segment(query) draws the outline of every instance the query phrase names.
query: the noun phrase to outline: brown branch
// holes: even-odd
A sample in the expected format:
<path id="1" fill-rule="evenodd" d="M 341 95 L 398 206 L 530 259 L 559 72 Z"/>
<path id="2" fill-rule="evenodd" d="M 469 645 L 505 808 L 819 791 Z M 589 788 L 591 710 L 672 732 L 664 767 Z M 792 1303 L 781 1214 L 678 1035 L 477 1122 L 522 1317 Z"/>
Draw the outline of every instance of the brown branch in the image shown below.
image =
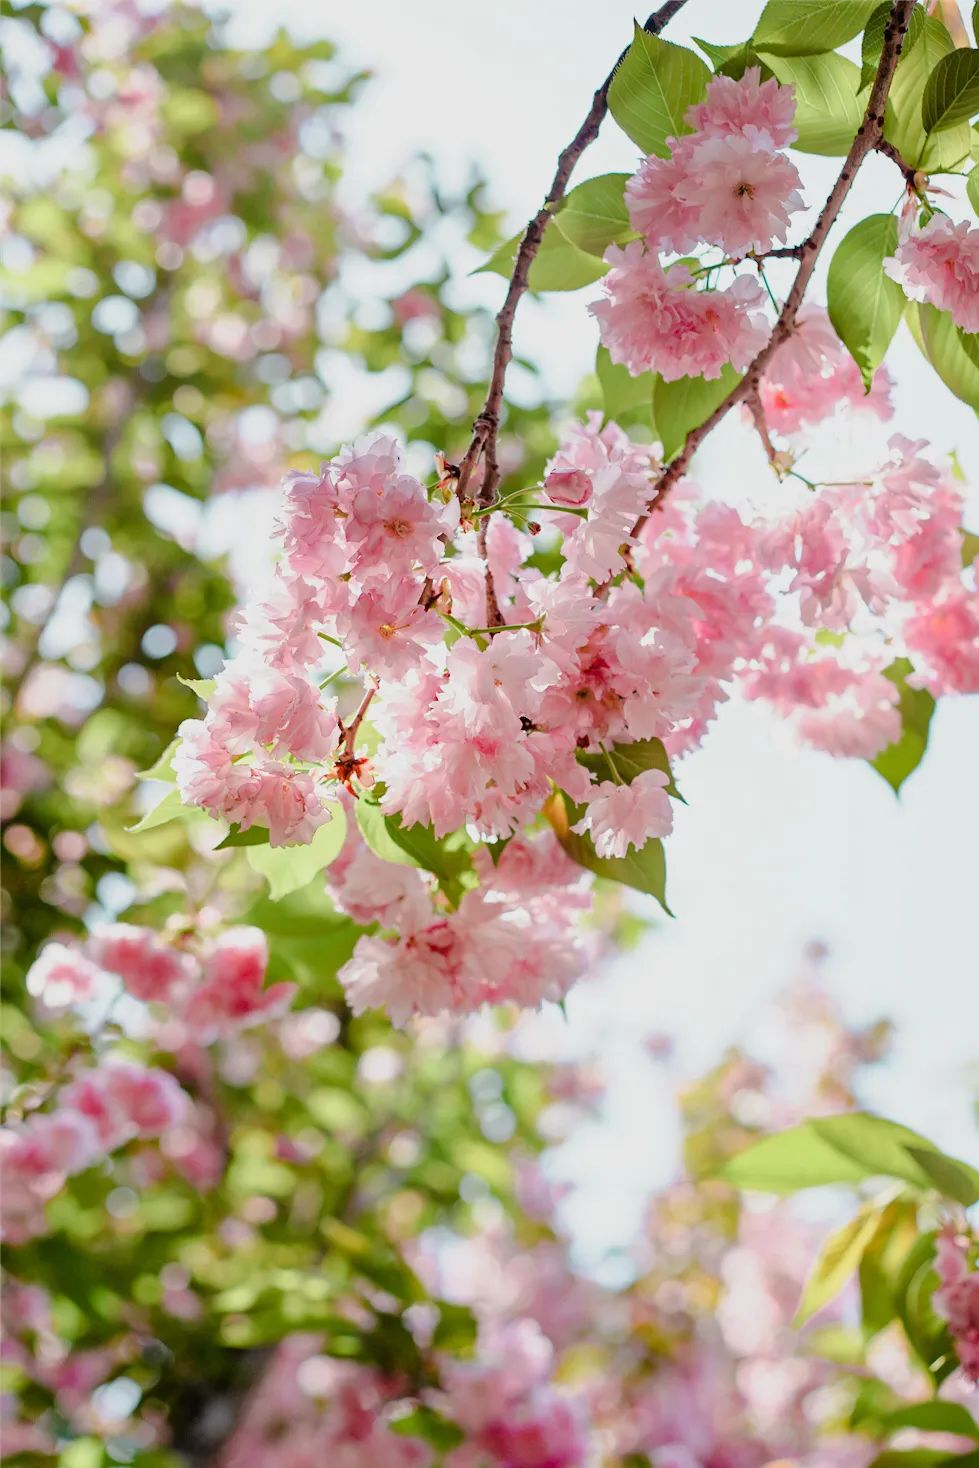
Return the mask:
<path id="1" fill-rule="evenodd" d="M 761 398 L 757 388 L 753 388 L 747 395 L 746 404 L 770 465 L 780 474 L 778 452 L 772 442 Z"/>
<path id="2" fill-rule="evenodd" d="M 892 161 L 899 169 L 904 177 L 907 188 L 917 194 L 924 180 L 917 170 L 907 164 L 896 147 L 881 136 L 875 144 L 875 150 Z"/>
<path id="3" fill-rule="evenodd" d="M 809 237 L 797 249 L 801 252 L 799 268 L 769 340 L 750 364 L 743 378 L 702 424 L 687 435 L 682 448 L 660 475 L 653 498 L 632 529 L 632 538 L 640 533 L 650 514 L 657 509 L 686 470 L 693 455 L 710 433 L 737 403 L 747 401 L 757 392 L 763 372 L 777 350 L 791 335 L 818 257 L 850 191 L 857 171 L 870 152 L 880 149 L 886 101 L 915 0 L 894 0 L 884 35 L 884 44 L 865 114 L 837 179 Z"/>
<path id="4" fill-rule="evenodd" d="M 483 460 L 484 472 L 479 494 L 479 504 L 484 507 L 493 503 L 500 478 L 497 443 L 506 372 L 512 357 L 512 335 L 516 310 L 528 287 L 529 271 L 539 249 L 554 206 L 564 197 L 571 174 L 584 151 L 597 137 L 608 108 L 608 93 L 616 71 L 627 53 L 626 48 L 605 80 L 595 93 L 588 113 L 571 142 L 560 153 L 553 179 L 542 206 L 528 224 L 518 248 L 506 296 L 496 318 L 497 337 L 486 401 L 474 424 L 470 445 L 459 467 L 457 491 L 461 504 L 465 499 L 469 482 L 479 460 Z M 645 21 L 644 30 L 656 36 L 687 0 L 667 0 Z M 497 602 L 491 574 L 487 567 L 487 625 L 498 625 L 502 619 Z M 479 539 L 484 559 L 486 531 L 483 527 Z"/>

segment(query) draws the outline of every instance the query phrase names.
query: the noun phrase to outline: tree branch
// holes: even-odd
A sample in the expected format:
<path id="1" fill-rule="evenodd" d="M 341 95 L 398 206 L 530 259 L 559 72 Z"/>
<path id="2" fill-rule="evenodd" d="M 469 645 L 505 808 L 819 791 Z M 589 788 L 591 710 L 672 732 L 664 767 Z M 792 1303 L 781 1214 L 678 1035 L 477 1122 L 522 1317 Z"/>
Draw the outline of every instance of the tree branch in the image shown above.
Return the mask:
<path id="1" fill-rule="evenodd" d="M 459 468 L 457 491 L 461 503 L 465 499 L 469 482 L 479 460 L 483 458 L 484 472 L 479 494 L 479 505 L 486 506 L 493 503 L 500 478 L 497 443 L 506 372 L 512 356 L 512 334 L 516 310 L 528 287 L 529 271 L 539 249 L 554 206 L 564 197 L 574 167 L 585 150 L 596 138 L 608 109 L 608 93 L 616 71 L 627 53 L 626 48 L 605 80 L 595 93 L 588 113 L 574 137 L 559 155 L 555 173 L 542 206 L 528 224 L 517 251 L 513 271 L 503 304 L 496 317 L 497 335 L 487 396 L 483 408 L 474 423 L 472 439 Z M 644 30 L 656 36 L 687 0 L 667 0 L 645 21 Z M 491 574 L 487 566 L 487 624 L 498 625 L 502 622 Z M 487 525 L 480 529 L 479 543 L 484 561 Z"/>
<path id="2" fill-rule="evenodd" d="M 885 105 L 899 57 L 915 0 L 894 0 L 884 35 L 883 48 L 863 120 L 848 153 L 841 171 L 809 237 L 797 249 L 800 253 L 800 265 L 769 340 L 751 363 L 740 382 L 701 425 L 688 434 L 682 448 L 660 475 L 652 501 L 633 526 L 632 537 L 639 534 L 649 517 L 663 502 L 673 487 L 686 471 L 692 457 L 708 435 L 738 402 L 749 402 L 758 389 L 762 373 L 778 349 L 791 335 L 818 257 L 850 191 L 857 171 L 870 152 L 881 149 Z"/>

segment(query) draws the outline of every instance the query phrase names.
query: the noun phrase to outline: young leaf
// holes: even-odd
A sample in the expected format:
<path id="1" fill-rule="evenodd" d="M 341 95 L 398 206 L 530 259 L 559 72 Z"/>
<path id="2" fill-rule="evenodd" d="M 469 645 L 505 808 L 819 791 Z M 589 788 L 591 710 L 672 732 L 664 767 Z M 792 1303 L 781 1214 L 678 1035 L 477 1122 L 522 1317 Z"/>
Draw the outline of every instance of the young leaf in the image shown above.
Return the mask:
<path id="1" fill-rule="evenodd" d="M 965 1406 L 956 1402 L 932 1400 L 912 1404 L 889 1413 L 882 1420 L 881 1426 L 889 1433 L 904 1428 L 914 1428 L 921 1431 L 949 1433 L 979 1441 L 979 1425 Z M 953 1458 L 950 1463 L 961 1461 Z"/>
<path id="2" fill-rule="evenodd" d="M 797 100 L 794 123 L 799 135 L 793 146 L 800 151 L 829 156 L 842 156 L 847 153 L 862 122 L 863 106 L 858 98 L 859 72 L 854 63 L 833 52 L 815 55 L 785 55 L 759 50 L 759 59 L 770 68 L 781 84 L 794 86 Z"/>
<path id="3" fill-rule="evenodd" d="M 979 413 L 979 368 L 963 339 L 964 335 L 956 326 L 949 315 L 928 304 L 909 303 L 906 316 L 909 327 L 920 348 L 942 380 L 952 393 Z"/>
<path id="4" fill-rule="evenodd" d="M 831 52 L 860 32 L 867 24 L 877 0 L 823 0 L 817 7 L 808 0 L 769 0 L 758 22 L 753 39 L 756 47 L 785 55 L 810 56 L 814 53 Z"/>
<path id="5" fill-rule="evenodd" d="M 561 234 L 574 245 L 590 255 L 601 257 L 610 243 L 623 243 L 635 237 L 624 199 L 624 190 L 629 174 L 611 173 L 587 181 L 574 188 L 566 197 L 559 210 L 557 222 Z"/>
<path id="6" fill-rule="evenodd" d="M 205 703 L 214 689 L 216 679 L 193 679 L 187 678 L 177 673 L 177 681 L 195 693 Z"/>
<path id="7" fill-rule="evenodd" d="M 276 901 L 307 885 L 338 856 L 343 845 L 346 829 L 346 814 L 338 803 L 331 806 L 332 816 L 330 821 L 319 827 L 309 844 L 274 848 L 266 845 L 246 847 L 246 858 L 252 869 L 267 879 L 271 901 Z"/>
<path id="8" fill-rule="evenodd" d="M 609 91 L 609 109 L 613 117 L 631 139 L 647 154 L 668 155 L 667 138 L 691 131 L 685 120 L 686 109 L 702 100 L 711 75 L 704 62 L 691 51 L 653 36 L 637 24 L 632 45 L 615 73 Z"/>
<path id="9" fill-rule="evenodd" d="M 791 1193 L 802 1189 L 834 1183 L 855 1183 L 870 1177 L 885 1176 L 897 1178 L 925 1190 L 938 1185 L 909 1149 L 918 1148 L 945 1157 L 930 1141 L 902 1125 L 865 1113 L 856 1112 L 838 1116 L 811 1119 L 794 1128 L 765 1137 L 727 1161 L 720 1174 L 735 1186 L 777 1193 Z M 970 1192 L 979 1199 L 979 1172 L 956 1159 L 945 1159 L 956 1166 L 956 1192 Z"/>
<path id="10" fill-rule="evenodd" d="M 979 110 L 979 51 L 972 49 L 957 49 L 941 59 L 928 78 L 922 100 L 922 121 L 926 132 L 931 133 L 944 130 L 973 117 Z"/>
<path id="11" fill-rule="evenodd" d="M 595 369 L 602 395 L 603 409 L 606 420 L 615 420 L 624 428 L 636 423 L 648 424 L 650 420 L 650 403 L 655 375 L 647 372 L 634 377 L 625 366 L 613 364 L 606 348 L 600 345 L 597 351 Z"/>
<path id="12" fill-rule="evenodd" d="M 626 744 L 614 744 L 610 751 L 611 759 L 603 752 L 578 753 L 578 762 L 599 779 L 605 781 L 614 780 L 616 775 L 626 784 L 630 784 L 641 773 L 650 769 L 657 769 L 667 774 L 669 782 L 665 788 L 673 798 L 682 799 L 672 777 L 668 756 L 662 741 L 653 738 Z"/>
<path id="13" fill-rule="evenodd" d="M 922 113 L 922 95 L 930 75 L 941 60 L 956 49 L 946 27 L 936 17 L 926 16 L 918 42 L 908 53 L 902 54 L 893 79 L 883 128 L 885 140 L 893 144 L 908 165 L 927 172 L 953 167 L 970 154 L 971 132 L 968 122 L 964 121 L 930 134 L 924 124 Z"/>
<path id="14" fill-rule="evenodd" d="M 866 1246 L 875 1234 L 880 1220 L 880 1209 L 869 1204 L 843 1227 L 827 1239 L 808 1278 L 793 1324 L 796 1329 L 835 1297 L 856 1269 Z"/>
<path id="15" fill-rule="evenodd" d="M 146 770 L 138 772 L 137 778 L 143 781 L 153 780 L 166 782 L 171 784 L 175 782 L 175 775 L 173 767 L 173 758 L 180 744 L 180 740 L 175 738 L 166 747 L 154 763 Z"/>
<path id="16" fill-rule="evenodd" d="M 849 232 L 838 247 L 830 264 L 827 282 L 828 311 L 834 328 L 860 369 L 865 386 L 869 390 L 875 371 L 882 361 L 903 314 L 906 300 L 900 286 L 883 272 L 883 261 L 895 252 L 898 241 L 896 221 L 892 215 L 876 214 L 864 219 Z"/>
<path id="17" fill-rule="evenodd" d="M 896 1294 L 898 1281 L 905 1261 L 918 1236 L 917 1214 L 918 1206 L 914 1199 L 904 1196 L 893 1199 L 881 1210 L 877 1229 L 863 1251 L 858 1270 L 861 1299 L 861 1323 L 864 1336 L 869 1339 L 887 1327 L 897 1314 Z"/>
<path id="18" fill-rule="evenodd" d="M 652 399 L 652 411 L 657 433 L 663 445 L 664 456 L 668 459 L 681 449 L 688 433 L 703 423 L 736 385 L 743 376 L 726 363 L 717 379 L 684 377 L 667 383 L 657 375 L 654 380 Z"/>
<path id="19" fill-rule="evenodd" d="M 973 168 L 968 175 L 966 185 L 966 190 L 969 201 L 975 213 L 979 215 L 979 168 Z"/>
<path id="20" fill-rule="evenodd" d="M 265 828 L 251 826 L 243 830 L 237 824 L 232 824 L 229 834 L 213 849 L 220 850 L 269 844 L 269 831 Z"/>
<path id="21" fill-rule="evenodd" d="M 935 707 L 935 700 L 926 690 L 911 688 L 906 681 L 913 668 L 908 660 L 902 658 L 894 661 L 884 671 L 884 675 L 899 689 L 902 730 L 901 737 L 869 762 L 897 793 L 906 779 L 918 767 L 927 747 L 930 723 Z"/>
<path id="22" fill-rule="evenodd" d="M 376 804 L 361 797 L 356 803 L 355 816 L 362 835 L 370 848 L 384 860 L 427 870 L 437 877 L 440 884 L 453 901 L 458 901 L 463 889 L 462 877 L 471 864 L 466 850 L 449 846 L 445 839 L 436 838 L 430 826 L 417 825 L 403 827 L 398 816 L 385 816 Z"/>
<path id="23" fill-rule="evenodd" d="M 448 1451 L 465 1441 L 465 1433 L 455 1424 L 429 1406 L 421 1404 L 406 1414 L 392 1418 L 388 1423 L 389 1432 L 399 1436 L 419 1438 L 440 1452 Z"/>
<path id="24" fill-rule="evenodd" d="M 883 48 L 884 32 L 889 21 L 892 9 L 891 0 L 885 0 L 873 12 L 867 23 L 862 42 L 860 87 L 861 91 L 873 81 Z M 907 56 L 921 35 L 925 17 L 924 9 L 916 4 L 911 13 L 901 52 L 902 59 Z"/>
<path id="25" fill-rule="evenodd" d="M 752 46 L 750 41 L 732 45 L 718 45 L 697 37 L 692 37 L 695 43 L 709 59 L 716 72 L 729 76 L 736 80 L 741 78 L 748 66 L 754 64 Z"/>
<path id="26" fill-rule="evenodd" d="M 555 219 L 548 223 L 540 247 L 529 271 L 528 282 L 531 290 L 541 292 L 575 290 L 591 284 L 607 272 L 608 268 L 601 258 L 589 254 L 564 236 Z M 521 236 L 517 235 L 500 246 L 494 253 L 475 273 L 491 272 L 510 279 Z"/>
<path id="27" fill-rule="evenodd" d="M 646 842 L 640 850 L 630 847 L 623 858 L 599 858 L 589 835 L 576 833 L 570 829 L 584 815 L 584 807 L 575 805 L 563 792 L 556 791 L 546 803 L 543 812 L 567 854 L 580 865 L 599 876 L 654 896 L 668 915 L 672 914 L 666 902 L 666 865 L 662 841 L 654 838 Z"/>
<path id="28" fill-rule="evenodd" d="M 144 814 L 138 822 L 126 829 L 133 834 L 149 830 L 171 821 L 180 819 L 189 820 L 196 811 L 196 807 L 188 807 L 183 803 L 179 790 L 175 787 L 165 794 L 162 800 Z"/>

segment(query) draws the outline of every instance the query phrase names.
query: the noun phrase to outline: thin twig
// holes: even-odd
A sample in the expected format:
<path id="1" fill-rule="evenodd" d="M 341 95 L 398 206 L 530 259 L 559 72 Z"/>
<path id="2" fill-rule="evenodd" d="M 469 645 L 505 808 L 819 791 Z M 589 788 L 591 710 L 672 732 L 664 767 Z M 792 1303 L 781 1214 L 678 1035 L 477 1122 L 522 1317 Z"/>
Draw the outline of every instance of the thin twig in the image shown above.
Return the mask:
<path id="1" fill-rule="evenodd" d="M 763 446 L 770 465 L 780 474 L 778 452 L 772 442 L 761 398 L 757 389 L 753 389 L 746 397 L 746 403 L 752 418 L 753 423 Z"/>
<path id="2" fill-rule="evenodd" d="M 640 533 L 651 513 L 661 506 L 670 491 L 686 471 L 692 457 L 708 435 L 736 404 L 748 400 L 758 389 L 763 371 L 777 350 L 791 335 L 818 257 L 850 191 L 857 171 L 869 153 L 878 149 L 881 142 L 886 102 L 915 0 L 894 0 L 884 35 L 884 44 L 865 114 L 837 179 L 809 237 L 800 245 L 800 265 L 769 340 L 750 364 L 743 378 L 702 424 L 687 435 L 682 448 L 660 475 L 652 500 L 631 530 L 633 538 Z"/>
<path id="3" fill-rule="evenodd" d="M 896 147 L 881 136 L 874 146 L 877 152 L 891 160 L 899 169 L 903 175 L 909 191 L 918 193 L 921 185 L 924 180 L 923 176 L 906 162 Z"/>
<path id="4" fill-rule="evenodd" d="M 564 196 L 573 170 L 584 151 L 596 138 L 608 109 L 608 93 L 616 71 L 627 53 L 626 48 L 605 80 L 595 93 L 588 113 L 574 137 L 559 156 L 554 176 L 542 206 L 528 224 L 518 248 L 506 296 L 496 318 L 497 336 L 488 391 L 483 408 L 474 423 L 471 443 L 459 466 L 457 492 L 461 503 L 465 501 L 470 480 L 478 462 L 483 460 L 483 477 L 478 502 L 482 506 L 493 504 L 500 478 L 497 443 L 506 374 L 512 355 L 512 335 L 516 310 L 528 287 L 529 271 L 539 249 L 554 207 Z M 687 0 L 667 0 L 645 21 L 644 30 L 656 36 Z M 486 579 L 487 601 L 487 622 L 495 626 L 502 620 L 491 573 L 487 566 Z M 482 526 L 478 538 L 480 551 L 485 562 L 487 526 Z"/>

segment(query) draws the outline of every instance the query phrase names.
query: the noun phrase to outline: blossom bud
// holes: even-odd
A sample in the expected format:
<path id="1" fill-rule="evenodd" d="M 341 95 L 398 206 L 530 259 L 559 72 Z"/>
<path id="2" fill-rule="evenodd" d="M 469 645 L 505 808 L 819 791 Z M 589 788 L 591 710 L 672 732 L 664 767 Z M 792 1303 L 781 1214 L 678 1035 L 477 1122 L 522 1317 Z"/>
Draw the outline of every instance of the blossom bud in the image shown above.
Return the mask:
<path id="1" fill-rule="evenodd" d="M 590 477 L 581 469 L 555 470 L 546 476 L 544 487 L 549 499 L 555 504 L 573 507 L 581 507 L 590 500 L 592 493 L 592 483 Z"/>

